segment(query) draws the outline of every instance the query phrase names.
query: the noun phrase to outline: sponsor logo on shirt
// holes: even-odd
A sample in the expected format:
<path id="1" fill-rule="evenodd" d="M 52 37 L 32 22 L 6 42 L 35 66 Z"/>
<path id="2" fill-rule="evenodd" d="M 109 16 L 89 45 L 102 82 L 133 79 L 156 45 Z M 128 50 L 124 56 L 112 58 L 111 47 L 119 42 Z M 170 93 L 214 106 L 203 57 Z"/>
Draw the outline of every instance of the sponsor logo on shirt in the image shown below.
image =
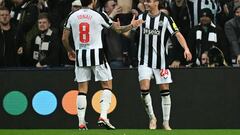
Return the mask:
<path id="1" fill-rule="evenodd" d="M 153 30 L 146 28 L 144 28 L 143 33 L 149 35 L 160 35 L 161 32 L 160 31 L 155 29 Z"/>

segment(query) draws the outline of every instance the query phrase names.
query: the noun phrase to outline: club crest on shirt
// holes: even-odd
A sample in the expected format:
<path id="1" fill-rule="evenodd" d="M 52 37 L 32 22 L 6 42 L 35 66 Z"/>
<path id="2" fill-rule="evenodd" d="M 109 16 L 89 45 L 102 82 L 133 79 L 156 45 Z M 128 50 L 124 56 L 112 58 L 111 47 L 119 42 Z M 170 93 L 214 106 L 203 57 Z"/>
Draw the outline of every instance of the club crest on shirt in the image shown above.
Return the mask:
<path id="1" fill-rule="evenodd" d="M 160 21 L 159 24 L 160 27 L 164 26 L 163 25 L 163 21 Z"/>

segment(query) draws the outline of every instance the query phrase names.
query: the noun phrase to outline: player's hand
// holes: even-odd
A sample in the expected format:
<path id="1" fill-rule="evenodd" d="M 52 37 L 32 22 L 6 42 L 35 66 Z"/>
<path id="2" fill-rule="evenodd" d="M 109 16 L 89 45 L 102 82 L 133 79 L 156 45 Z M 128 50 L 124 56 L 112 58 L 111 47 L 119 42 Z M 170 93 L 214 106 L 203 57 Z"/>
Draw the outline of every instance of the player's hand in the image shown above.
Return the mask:
<path id="1" fill-rule="evenodd" d="M 76 53 L 74 51 L 70 51 L 69 53 L 68 51 L 68 56 L 71 61 L 75 61 L 76 59 Z"/>
<path id="2" fill-rule="evenodd" d="M 188 50 L 190 49 L 185 49 L 184 53 L 184 57 L 187 61 L 191 61 L 192 59 L 192 55 L 190 51 Z"/>
<path id="3" fill-rule="evenodd" d="M 142 25 L 145 21 L 144 22 L 141 18 L 141 20 L 137 20 L 136 21 L 135 16 L 134 14 L 131 22 L 131 26 L 132 24 L 133 28 L 136 28 Z"/>
<path id="4" fill-rule="evenodd" d="M 115 7 L 109 16 L 112 18 L 113 18 L 117 15 L 121 13 L 122 13 L 122 8 L 121 7 L 117 5 L 116 7 L 115 5 Z"/>

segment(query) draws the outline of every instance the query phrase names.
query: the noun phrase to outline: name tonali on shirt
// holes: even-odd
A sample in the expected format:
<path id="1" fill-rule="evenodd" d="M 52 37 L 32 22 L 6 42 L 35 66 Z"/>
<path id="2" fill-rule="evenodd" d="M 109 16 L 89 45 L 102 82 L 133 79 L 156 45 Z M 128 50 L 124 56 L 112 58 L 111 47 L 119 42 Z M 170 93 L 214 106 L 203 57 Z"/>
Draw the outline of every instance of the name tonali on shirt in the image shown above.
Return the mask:
<path id="1" fill-rule="evenodd" d="M 167 51 L 166 44 L 171 35 L 175 34 L 178 30 L 179 31 L 175 23 L 172 18 L 167 15 L 163 13 L 161 13 L 157 16 L 153 17 L 151 16 L 147 13 L 143 13 L 137 18 L 142 19 L 146 22 L 144 24 L 140 26 L 140 30 L 139 43 L 138 55 L 139 65 L 144 65 L 152 68 L 159 69 L 164 69 L 168 67 L 168 65 L 166 59 L 167 55 Z"/>
<path id="2" fill-rule="evenodd" d="M 102 31 L 103 27 L 109 28 L 112 24 L 112 20 L 105 14 L 103 13 L 99 13 L 91 9 L 85 8 L 83 8 L 73 13 L 69 18 L 66 24 L 65 23 L 65 28 L 70 29 L 72 32 L 75 47 L 77 56 L 77 66 L 83 67 L 90 66 L 94 66 L 104 64 L 105 60 L 104 52 L 103 50 L 102 35 Z"/>

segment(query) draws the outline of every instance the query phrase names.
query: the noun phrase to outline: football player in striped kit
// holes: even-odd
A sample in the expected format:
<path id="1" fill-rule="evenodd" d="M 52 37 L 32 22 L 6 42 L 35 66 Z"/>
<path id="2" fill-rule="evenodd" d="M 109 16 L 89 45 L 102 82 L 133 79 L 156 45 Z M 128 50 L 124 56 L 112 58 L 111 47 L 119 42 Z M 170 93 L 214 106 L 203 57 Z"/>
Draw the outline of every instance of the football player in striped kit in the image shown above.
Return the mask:
<path id="1" fill-rule="evenodd" d="M 113 22 L 107 15 L 103 13 L 99 13 L 93 10 L 96 6 L 97 0 L 81 0 L 82 5 L 81 9 L 73 13 L 69 18 L 64 28 L 62 40 L 65 47 L 68 52 L 69 59 L 75 61 L 75 71 L 76 81 L 78 82 L 79 92 L 77 99 L 77 106 L 79 122 L 79 129 L 86 130 L 87 128 L 85 120 L 85 115 L 87 104 L 87 100 L 86 98 L 88 90 L 88 81 L 91 80 L 91 71 L 93 71 L 95 75 L 95 81 L 100 81 L 103 91 L 100 103 L 101 105 L 101 111 L 100 116 L 98 122 L 99 126 L 103 126 L 109 129 L 116 129 L 109 121 L 107 117 L 108 110 L 110 106 L 111 102 L 112 90 L 112 76 L 110 67 L 106 60 L 106 57 L 103 50 L 102 35 L 102 31 L 103 27 L 110 28 L 115 30 L 120 33 L 128 31 L 139 26 L 143 23 L 143 20 L 135 20 L 135 15 L 130 24 L 126 26 L 120 26 L 120 22 Z M 70 32 L 72 32 L 75 46 L 75 51 L 70 47 L 68 37 L 69 39 Z"/>
<path id="2" fill-rule="evenodd" d="M 175 23 L 172 18 L 167 15 L 159 10 L 159 0 L 145 0 L 144 4 L 147 11 L 139 16 L 138 18 L 146 22 L 140 26 L 139 33 L 139 41 L 138 58 L 139 64 L 138 69 L 140 86 L 141 96 L 147 113 L 149 117 L 149 129 L 156 129 L 157 127 L 156 122 L 157 124 L 157 119 L 155 115 L 153 110 L 152 101 L 150 93 L 150 81 L 152 76 L 154 75 L 156 80 L 156 84 L 159 85 L 161 98 L 162 98 L 163 124 L 163 128 L 166 130 L 171 130 L 169 123 L 170 116 L 171 102 L 170 95 L 169 84 L 172 83 L 171 74 L 170 70 L 168 68 L 169 65 L 167 57 L 167 51 L 166 44 L 167 40 L 171 35 L 175 35 L 181 45 L 184 49 L 184 56 L 188 61 L 192 59 L 192 56 L 185 40 L 181 33 L 179 31 Z"/>

